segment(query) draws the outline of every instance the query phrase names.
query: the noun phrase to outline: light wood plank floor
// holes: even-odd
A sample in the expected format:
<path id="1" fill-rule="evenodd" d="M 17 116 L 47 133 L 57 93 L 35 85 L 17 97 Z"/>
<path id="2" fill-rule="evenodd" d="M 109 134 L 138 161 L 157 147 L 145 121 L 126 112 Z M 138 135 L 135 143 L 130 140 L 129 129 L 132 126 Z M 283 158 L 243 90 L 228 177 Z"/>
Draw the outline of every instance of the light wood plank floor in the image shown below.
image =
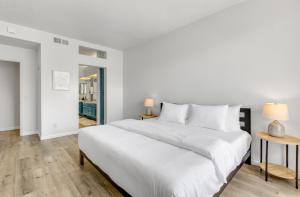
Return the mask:
<path id="1" fill-rule="evenodd" d="M 87 127 L 92 126 L 93 126 L 97 125 L 97 121 L 89 119 L 85 117 L 80 117 L 79 120 L 79 128 Z"/>
<path id="2" fill-rule="evenodd" d="M 0 132 L 0 197 L 20 196 L 29 197 L 49 196 L 53 197 L 86 196 L 99 196 L 103 197 L 110 196 L 122 196 L 105 178 L 86 161 L 83 170 L 78 164 L 79 158 L 77 140 L 76 135 L 48 140 L 40 141 L 37 135 L 23 137 L 19 137 L 18 131 Z M 222 197 L 260 197 L 264 196 L 269 197 L 300 196 L 300 191 L 294 188 L 294 182 L 288 182 L 270 177 L 270 181 L 266 183 L 263 176 L 256 167 L 244 165 L 242 168 L 222 194 Z"/>

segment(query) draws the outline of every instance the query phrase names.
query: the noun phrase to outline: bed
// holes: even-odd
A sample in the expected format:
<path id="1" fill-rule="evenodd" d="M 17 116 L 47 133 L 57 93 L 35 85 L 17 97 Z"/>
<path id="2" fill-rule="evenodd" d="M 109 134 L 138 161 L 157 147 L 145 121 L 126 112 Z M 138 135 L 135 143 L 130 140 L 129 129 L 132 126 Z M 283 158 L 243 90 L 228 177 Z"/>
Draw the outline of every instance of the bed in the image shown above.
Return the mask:
<path id="1" fill-rule="evenodd" d="M 175 123 L 163 122 L 158 119 L 140 120 L 128 120 L 118 121 L 107 125 L 95 126 L 81 129 L 78 137 L 80 152 L 80 164 L 84 166 L 84 158 L 88 160 L 98 170 L 125 196 L 161 197 L 214 196 L 219 196 L 229 182 L 245 162 L 250 164 L 251 133 L 251 112 L 249 108 L 241 108 L 241 131 L 222 133 L 205 128 L 193 127 L 189 127 Z"/>

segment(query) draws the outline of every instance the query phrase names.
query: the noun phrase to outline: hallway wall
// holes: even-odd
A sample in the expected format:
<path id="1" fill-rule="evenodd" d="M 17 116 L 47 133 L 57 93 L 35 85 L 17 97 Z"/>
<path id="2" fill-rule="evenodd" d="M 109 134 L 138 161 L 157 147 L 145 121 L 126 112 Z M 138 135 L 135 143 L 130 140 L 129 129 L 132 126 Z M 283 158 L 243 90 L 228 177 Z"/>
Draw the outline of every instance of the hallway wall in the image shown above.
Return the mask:
<path id="1" fill-rule="evenodd" d="M 2 96 L 0 98 L 0 107 L 1 111 L 0 122 L 0 131 L 4 131 L 18 129 L 20 125 L 20 75 L 19 64 L 14 62 L 2 61 L 0 59 L 0 91 Z"/>

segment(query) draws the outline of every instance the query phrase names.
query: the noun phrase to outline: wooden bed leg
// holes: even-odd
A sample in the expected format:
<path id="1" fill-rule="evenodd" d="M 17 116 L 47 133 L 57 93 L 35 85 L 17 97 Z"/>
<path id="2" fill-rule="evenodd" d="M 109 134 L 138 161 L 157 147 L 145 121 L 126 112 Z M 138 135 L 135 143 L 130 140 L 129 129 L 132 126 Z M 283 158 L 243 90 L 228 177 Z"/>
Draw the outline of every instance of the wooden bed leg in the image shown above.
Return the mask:
<path id="1" fill-rule="evenodd" d="M 80 165 L 83 166 L 84 166 L 84 156 L 82 152 L 80 151 L 79 155 L 80 153 Z"/>

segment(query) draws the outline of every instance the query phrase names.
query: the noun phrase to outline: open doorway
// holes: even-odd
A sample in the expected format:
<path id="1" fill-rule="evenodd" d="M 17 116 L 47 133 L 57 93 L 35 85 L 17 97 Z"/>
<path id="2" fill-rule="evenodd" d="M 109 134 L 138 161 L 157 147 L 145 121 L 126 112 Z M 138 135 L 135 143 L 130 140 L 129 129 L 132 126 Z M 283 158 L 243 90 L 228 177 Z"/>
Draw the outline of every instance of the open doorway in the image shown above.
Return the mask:
<path id="1" fill-rule="evenodd" d="M 1 111 L 0 126 L 0 132 L 7 131 L 14 131 L 19 133 L 20 125 L 20 68 L 19 63 L 15 62 L 7 61 L 0 61 L 0 91 L 3 95 L 1 99 L 0 106 Z"/>
<path id="2" fill-rule="evenodd" d="M 95 66 L 84 65 L 80 64 L 79 67 L 79 128 L 97 125 L 101 124 L 101 125 L 105 123 L 105 87 L 104 81 L 105 75 L 104 68 L 95 67 Z"/>
<path id="3" fill-rule="evenodd" d="M 40 134 L 41 130 L 41 109 L 40 105 L 41 101 L 41 85 L 41 77 L 40 44 L 38 43 L 8 37 L 0 35 L 0 59 L 1 63 L 0 80 L 0 89 L 1 93 L 0 106 L 1 111 L 0 120 L 0 130 L 19 130 L 19 134 L 23 136 L 27 135 Z M 8 69 L 15 69 L 15 71 L 9 70 Z"/>

